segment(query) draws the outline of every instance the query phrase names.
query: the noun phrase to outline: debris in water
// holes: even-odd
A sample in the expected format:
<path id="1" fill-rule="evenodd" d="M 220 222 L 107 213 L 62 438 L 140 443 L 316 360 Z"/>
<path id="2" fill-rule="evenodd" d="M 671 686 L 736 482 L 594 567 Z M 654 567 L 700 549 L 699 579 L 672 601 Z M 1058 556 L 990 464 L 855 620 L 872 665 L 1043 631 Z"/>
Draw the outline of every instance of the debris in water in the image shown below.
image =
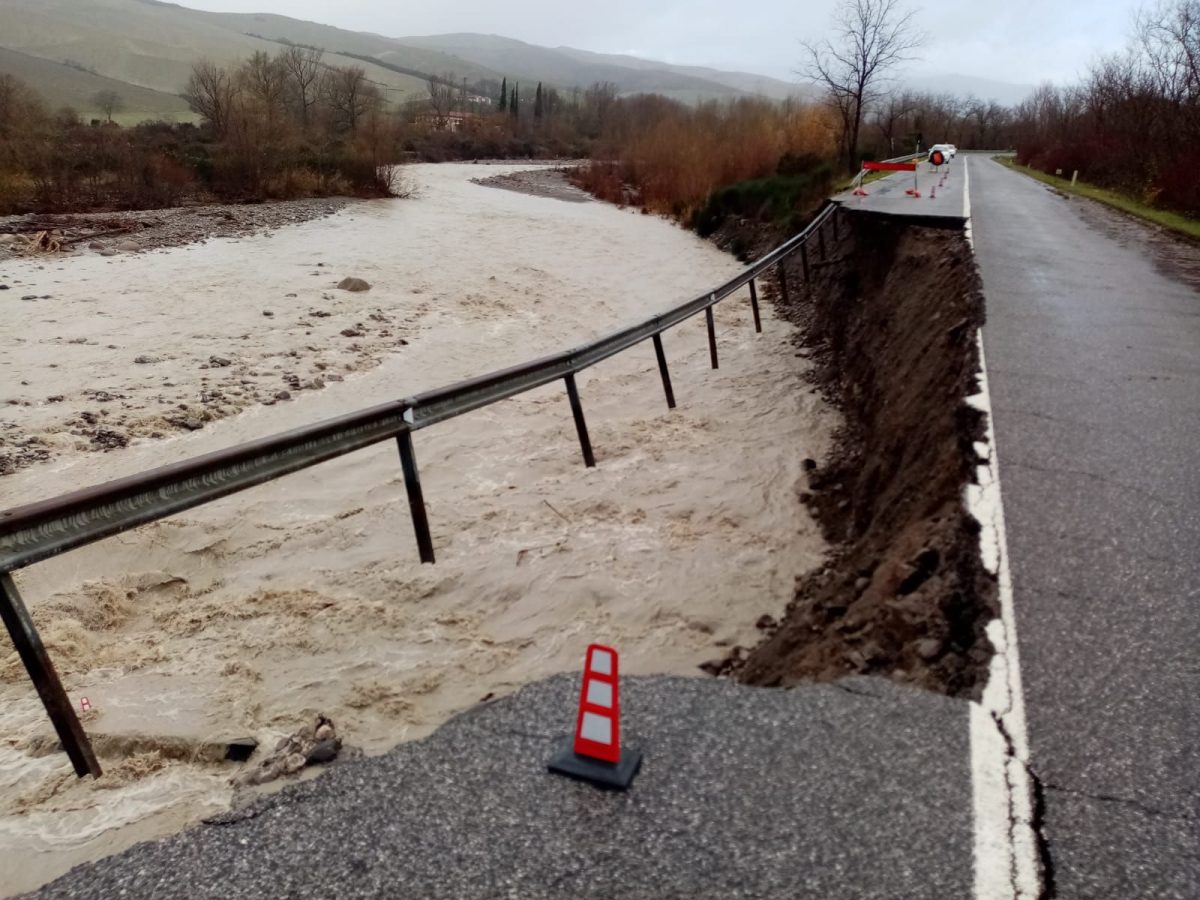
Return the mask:
<path id="1" fill-rule="evenodd" d="M 268 756 L 254 769 L 235 780 L 242 785 L 261 785 L 298 772 L 307 766 L 328 763 L 336 759 L 342 748 L 342 740 L 336 734 L 333 722 L 323 715 L 318 715 L 312 723 L 307 724 L 291 735 L 280 740 L 273 753 Z"/>

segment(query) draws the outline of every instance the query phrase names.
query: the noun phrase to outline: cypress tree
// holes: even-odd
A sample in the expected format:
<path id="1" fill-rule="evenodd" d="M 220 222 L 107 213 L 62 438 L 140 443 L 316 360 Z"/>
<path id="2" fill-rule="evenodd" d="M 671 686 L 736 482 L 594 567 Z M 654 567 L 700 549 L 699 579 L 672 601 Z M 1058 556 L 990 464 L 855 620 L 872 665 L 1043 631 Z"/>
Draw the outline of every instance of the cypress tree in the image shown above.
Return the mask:
<path id="1" fill-rule="evenodd" d="M 511 96 L 510 107 L 510 112 L 514 118 L 519 118 L 519 82 L 514 85 Z"/>
<path id="2" fill-rule="evenodd" d="M 540 122 L 543 117 L 544 113 L 543 86 L 539 81 L 536 92 L 534 113 L 535 119 Z"/>
<path id="3" fill-rule="evenodd" d="M 500 94 L 498 110 L 501 112 L 507 111 L 508 97 L 507 80 L 505 76 L 503 80 Z"/>

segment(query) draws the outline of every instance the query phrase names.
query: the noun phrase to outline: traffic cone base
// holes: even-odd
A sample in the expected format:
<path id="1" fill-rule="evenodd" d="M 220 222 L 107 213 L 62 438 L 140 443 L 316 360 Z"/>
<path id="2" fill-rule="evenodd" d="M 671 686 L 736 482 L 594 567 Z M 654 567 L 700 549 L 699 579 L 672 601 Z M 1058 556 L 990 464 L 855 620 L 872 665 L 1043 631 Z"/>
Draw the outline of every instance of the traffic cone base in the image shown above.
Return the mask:
<path id="1" fill-rule="evenodd" d="M 547 764 L 550 772 L 585 781 L 603 788 L 622 790 L 628 788 L 640 767 L 642 756 L 636 749 L 622 749 L 620 738 L 620 716 L 618 654 L 614 648 L 593 644 L 588 647 L 576 723 L 574 739 Z"/>
<path id="2" fill-rule="evenodd" d="M 640 768 L 642 757 L 641 751 L 633 749 L 622 749 L 619 763 L 610 763 L 576 754 L 573 748 L 573 741 L 569 741 L 562 751 L 549 761 L 548 768 L 551 772 L 590 783 L 598 787 L 623 791 L 629 787 Z"/>

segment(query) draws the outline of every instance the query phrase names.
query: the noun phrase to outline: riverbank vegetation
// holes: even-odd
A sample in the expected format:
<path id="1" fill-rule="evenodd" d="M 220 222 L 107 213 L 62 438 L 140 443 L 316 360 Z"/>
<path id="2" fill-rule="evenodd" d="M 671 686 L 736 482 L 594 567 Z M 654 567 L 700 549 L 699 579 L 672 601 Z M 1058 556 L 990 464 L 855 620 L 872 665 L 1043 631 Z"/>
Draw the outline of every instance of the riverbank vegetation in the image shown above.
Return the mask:
<path id="1" fill-rule="evenodd" d="M 335 195 L 388 196 L 395 190 L 390 166 L 400 155 L 398 123 L 361 69 L 324 66 L 319 52 L 289 47 L 273 58 L 260 52 L 232 70 L 206 62 L 196 63 L 183 95 L 202 121 L 200 125 L 151 122 L 125 129 L 108 120 L 84 123 L 73 109 L 50 110 L 33 89 L 10 76 L 0 76 L 0 214 L 153 208 L 213 200 L 236 202 Z"/>

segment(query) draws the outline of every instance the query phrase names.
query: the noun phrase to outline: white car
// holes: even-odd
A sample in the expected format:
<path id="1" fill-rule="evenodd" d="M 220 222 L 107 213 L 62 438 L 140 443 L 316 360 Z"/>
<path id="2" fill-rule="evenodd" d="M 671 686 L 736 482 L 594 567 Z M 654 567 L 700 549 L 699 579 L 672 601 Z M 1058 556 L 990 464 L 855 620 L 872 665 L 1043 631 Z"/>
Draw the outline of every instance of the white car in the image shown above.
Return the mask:
<path id="1" fill-rule="evenodd" d="M 956 145 L 946 143 L 944 144 L 936 144 L 929 148 L 928 155 L 931 160 L 933 155 L 936 151 L 940 151 L 947 162 L 951 160 L 956 156 L 957 150 Z"/>

